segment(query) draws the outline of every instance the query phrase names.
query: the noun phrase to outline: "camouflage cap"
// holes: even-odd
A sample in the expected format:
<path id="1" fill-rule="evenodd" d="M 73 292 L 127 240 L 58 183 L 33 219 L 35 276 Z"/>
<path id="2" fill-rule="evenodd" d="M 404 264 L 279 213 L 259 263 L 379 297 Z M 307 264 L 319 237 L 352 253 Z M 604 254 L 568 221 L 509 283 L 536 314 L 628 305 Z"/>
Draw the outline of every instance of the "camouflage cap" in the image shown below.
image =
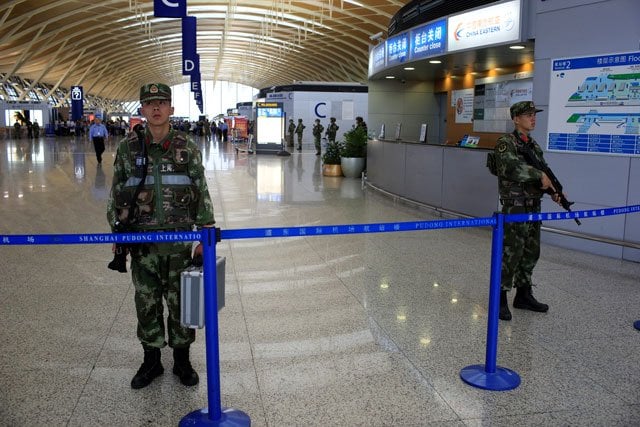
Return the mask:
<path id="1" fill-rule="evenodd" d="M 150 101 L 155 100 L 166 100 L 171 101 L 171 91 L 170 87 L 164 84 L 160 83 L 152 83 L 144 85 L 140 89 L 140 102 Z"/>
<path id="2" fill-rule="evenodd" d="M 527 113 L 534 112 L 540 112 L 544 110 L 537 109 L 532 101 L 522 101 L 514 104 L 510 107 L 510 113 L 512 119 L 517 116 Z"/>

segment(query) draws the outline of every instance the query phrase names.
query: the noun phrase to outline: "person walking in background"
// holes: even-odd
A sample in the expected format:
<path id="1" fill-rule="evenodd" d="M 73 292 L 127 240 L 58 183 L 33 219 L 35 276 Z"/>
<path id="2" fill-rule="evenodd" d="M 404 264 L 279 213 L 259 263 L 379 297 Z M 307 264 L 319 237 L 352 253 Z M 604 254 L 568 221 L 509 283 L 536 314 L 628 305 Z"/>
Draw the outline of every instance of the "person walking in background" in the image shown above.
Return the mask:
<path id="1" fill-rule="evenodd" d="M 295 129 L 295 133 L 297 134 L 298 146 L 297 150 L 300 151 L 302 150 L 302 146 L 303 132 L 306 127 L 303 123 L 303 119 L 298 119 L 298 123 Z"/>
<path id="2" fill-rule="evenodd" d="M 173 113 L 171 89 L 166 84 L 154 83 L 142 86 L 140 90 L 141 111 L 147 122 L 147 127 L 131 133 L 119 143 L 114 164 L 113 182 L 107 208 L 107 219 L 113 231 L 143 232 L 148 231 L 190 231 L 195 227 L 211 227 L 214 223 L 214 212 L 205 177 L 201 151 L 188 134 L 171 128 L 169 118 Z M 180 273 L 192 264 L 192 242 L 136 244 L 131 247 L 131 271 L 135 292 L 135 302 L 138 325 L 137 335 L 144 351 L 144 361 L 131 381 L 131 388 L 139 389 L 147 386 L 164 371 L 161 361 L 161 349 L 167 345 L 165 330 L 168 336 L 168 344 L 173 350 L 173 372 L 184 386 L 194 386 L 200 381 L 189 360 L 190 345 L 195 341 L 195 330 L 180 325 Z M 163 298 L 169 311 L 166 326 L 163 314 Z M 195 255 L 202 255 L 202 244 L 195 248 Z"/>
<path id="3" fill-rule="evenodd" d="M 14 138 L 16 139 L 20 139 L 21 135 L 21 127 L 20 123 L 16 120 L 14 124 Z"/>
<path id="4" fill-rule="evenodd" d="M 324 130 L 324 126 L 320 124 L 320 119 L 316 119 L 314 125 L 312 129 L 312 133 L 314 137 L 314 143 L 316 150 L 316 154 L 317 156 L 321 155 L 321 141 L 322 133 Z"/>
<path id="5" fill-rule="evenodd" d="M 337 132 L 339 130 L 339 126 L 336 124 L 336 120 L 335 116 L 330 118 L 330 123 L 327 128 L 326 135 L 329 143 L 334 143 L 336 138 Z"/>
<path id="6" fill-rule="evenodd" d="M 40 127 L 37 120 L 34 120 L 33 127 L 33 134 L 35 139 L 39 138 L 40 131 Z"/>
<path id="7" fill-rule="evenodd" d="M 505 134 L 498 139 L 494 150 L 495 164 L 495 172 L 498 178 L 498 187 L 503 214 L 528 213 L 539 213 L 541 209 L 541 199 L 545 190 L 550 188 L 555 191 L 549 178 L 546 174 L 530 165 L 523 154 L 524 149 L 530 150 L 542 164 L 546 165 L 541 148 L 529 133 L 535 128 L 537 113 L 544 110 L 537 109 L 531 100 L 514 103 L 510 108 L 510 113 L 516 129 L 511 133 Z M 516 287 L 516 293 L 513 303 L 513 307 L 538 312 L 548 312 L 548 305 L 538 302 L 532 293 L 532 274 L 540 255 L 540 221 L 505 223 L 501 275 L 501 290 L 499 319 L 507 321 L 512 318 L 507 299 L 507 292 Z M 551 198 L 556 202 L 560 203 L 560 196 L 556 193 Z"/>
<path id="8" fill-rule="evenodd" d="M 220 123 L 219 127 L 221 134 L 221 138 L 223 142 L 227 142 L 228 140 L 228 126 L 225 120 L 224 119 L 220 121 Z"/>
<path id="9" fill-rule="evenodd" d="M 89 132 L 89 138 L 93 143 L 96 155 L 98 165 L 101 165 L 102 161 L 102 155 L 105 150 L 105 141 L 108 137 L 109 133 L 106 127 L 102 122 L 101 117 L 102 116 L 96 115 L 93 123 L 90 127 Z"/>

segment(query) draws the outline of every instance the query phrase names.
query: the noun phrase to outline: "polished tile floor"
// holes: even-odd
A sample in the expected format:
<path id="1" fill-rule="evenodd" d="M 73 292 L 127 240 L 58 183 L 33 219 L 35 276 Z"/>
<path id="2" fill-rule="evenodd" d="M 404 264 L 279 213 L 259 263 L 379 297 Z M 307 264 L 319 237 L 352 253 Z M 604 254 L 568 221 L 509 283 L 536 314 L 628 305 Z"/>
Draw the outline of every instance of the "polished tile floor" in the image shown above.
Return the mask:
<path id="1" fill-rule="evenodd" d="M 468 386 L 458 377 L 462 367 L 485 362 L 490 249 L 490 231 L 484 228 L 377 234 L 222 241 L 217 253 L 226 257 L 226 307 L 219 313 L 222 404 L 248 413 L 254 426 L 640 426 L 640 333 L 631 326 L 640 316 L 640 265 L 547 246 L 535 274 L 536 297 L 552 306 L 546 315 L 515 310 L 513 321 L 499 324 L 498 364 L 519 373 L 523 383 L 512 391 L 487 391 Z M 191 353 L 202 382 L 194 388 L 183 387 L 172 373 L 170 348 L 163 349 L 165 373 L 144 390 L 132 390 L 128 384 L 142 361 L 142 350 L 136 339 L 133 291 L 129 275 L 108 270 L 109 245 L 0 246 L 0 426 L 174 426 L 189 412 L 207 406 L 204 332 L 200 331 Z M 320 160 L 309 146 L 289 157 L 237 154 L 231 145 L 201 141 L 218 226 L 224 229 L 408 221 L 435 218 L 431 212 L 395 203 L 355 179 L 322 177 Z M 0 140 L 0 234 L 108 232 L 104 209 L 112 175 L 113 142 L 109 142 L 103 165 L 98 168 L 92 146 L 85 140 L 42 138 L 37 142 Z"/>

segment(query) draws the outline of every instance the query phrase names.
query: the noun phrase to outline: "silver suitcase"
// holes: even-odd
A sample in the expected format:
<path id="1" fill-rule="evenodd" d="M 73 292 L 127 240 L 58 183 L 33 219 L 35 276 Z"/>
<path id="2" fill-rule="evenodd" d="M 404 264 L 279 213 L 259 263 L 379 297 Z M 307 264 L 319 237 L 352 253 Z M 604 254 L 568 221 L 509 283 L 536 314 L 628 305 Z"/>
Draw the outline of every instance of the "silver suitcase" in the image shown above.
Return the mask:
<path id="1" fill-rule="evenodd" d="M 205 322 L 204 303 L 204 284 L 202 267 L 196 267 L 192 266 L 185 270 L 181 274 L 181 308 L 180 319 L 182 326 L 195 329 L 204 327 Z M 225 271 L 226 257 L 216 257 L 217 298 L 218 312 L 225 306 Z"/>

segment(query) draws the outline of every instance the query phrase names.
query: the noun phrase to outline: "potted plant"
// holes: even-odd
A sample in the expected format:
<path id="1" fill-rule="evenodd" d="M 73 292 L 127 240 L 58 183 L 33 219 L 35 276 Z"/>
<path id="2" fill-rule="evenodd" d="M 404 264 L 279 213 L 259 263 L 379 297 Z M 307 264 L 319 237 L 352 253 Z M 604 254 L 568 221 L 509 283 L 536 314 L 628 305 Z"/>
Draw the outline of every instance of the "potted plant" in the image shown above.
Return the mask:
<path id="1" fill-rule="evenodd" d="M 341 161 L 341 143 L 336 141 L 330 142 L 326 145 L 325 153 L 322 155 L 323 165 L 322 171 L 324 176 L 342 176 Z"/>
<path id="2" fill-rule="evenodd" d="M 355 127 L 344 134 L 345 141 L 340 152 L 341 158 L 341 165 L 344 176 L 354 178 L 360 177 L 365 167 L 365 163 L 367 152 L 367 144 L 368 136 L 366 130 L 362 127 Z"/>

